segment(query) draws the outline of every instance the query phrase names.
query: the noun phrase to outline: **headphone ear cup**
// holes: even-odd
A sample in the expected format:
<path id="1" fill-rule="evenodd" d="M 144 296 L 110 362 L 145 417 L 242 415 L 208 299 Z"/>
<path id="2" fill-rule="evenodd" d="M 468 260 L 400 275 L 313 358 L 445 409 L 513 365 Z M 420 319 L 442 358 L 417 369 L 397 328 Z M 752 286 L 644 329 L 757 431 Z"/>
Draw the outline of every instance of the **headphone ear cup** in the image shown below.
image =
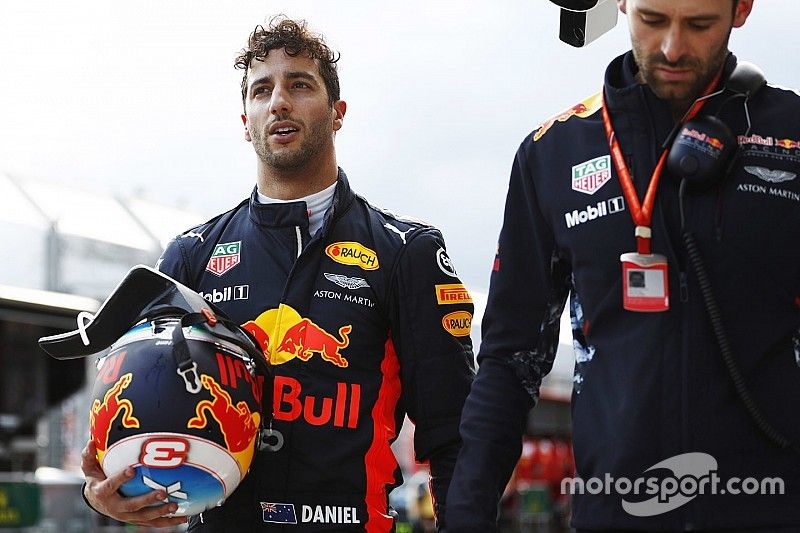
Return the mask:
<path id="1" fill-rule="evenodd" d="M 692 193 L 701 193 L 721 183 L 731 170 L 738 147 L 736 137 L 726 124 L 714 116 L 702 116 L 687 122 L 681 129 L 671 147 L 667 160 L 667 168 L 674 179 L 679 182 L 685 179 L 688 185 L 687 189 Z"/>

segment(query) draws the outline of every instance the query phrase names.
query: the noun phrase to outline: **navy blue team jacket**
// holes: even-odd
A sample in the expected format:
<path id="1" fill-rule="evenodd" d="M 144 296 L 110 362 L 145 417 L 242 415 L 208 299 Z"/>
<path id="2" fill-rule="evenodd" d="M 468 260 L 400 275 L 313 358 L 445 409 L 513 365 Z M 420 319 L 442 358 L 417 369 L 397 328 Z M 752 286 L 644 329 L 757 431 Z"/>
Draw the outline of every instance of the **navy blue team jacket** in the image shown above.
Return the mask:
<path id="1" fill-rule="evenodd" d="M 689 266 L 681 237 L 677 181 L 665 171 L 660 182 L 652 221 L 653 251 L 669 258 L 670 309 L 663 313 L 640 313 L 623 310 L 620 254 L 636 251 L 634 224 L 609 154 L 598 93 L 540 127 L 523 141 L 513 165 L 497 259 L 484 320 L 478 375 L 466 404 L 461 427 L 463 444 L 448 500 L 448 526 L 457 532 L 495 531 L 496 504 L 519 454 L 528 409 L 536 402 L 542 377 L 550 371 L 557 346 L 559 317 L 569 295 L 576 360 L 572 403 L 574 452 L 578 474 L 582 479 L 681 477 L 666 467 L 644 472 L 660 462 L 689 453 L 704 454 L 701 466 L 715 469 L 723 489 L 730 478 L 783 478 L 784 495 L 708 494 L 691 494 L 686 503 L 668 498 L 675 508 L 643 517 L 641 504 L 653 497 L 647 494 L 578 494 L 573 499 L 573 527 L 581 528 L 672 530 L 800 525 L 800 455 L 774 446 L 755 427 L 735 392 L 710 326 L 694 271 Z M 738 136 L 739 158 L 725 183 L 707 192 L 689 197 L 685 203 L 687 228 L 696 234 L 733 348 L 754 398 L 772 424 L 796 442 L 800 439 L 800 108 L 800 97 L 793 91 L 767 85 L 748 104 L 753 127 L 748 135 L 742 99 L 727 101 L 730 91 L 709 100 L 701 114 L 717 114 Z M 668 105 L 635 79 L 637 68 L 630 52 L 614 60 L 606 71 L 605 90 L 611 118 L 641 201 L 673 122 Z M 726 62 L 725 77 L 731 72 L 737 60 L 731 54 Z"/>
<path id="2" fill-rule="evenodd" d="M 157 268 L 204 295 L 255 336 L 270 358 L 273 386 L 265 385 L 263 418 L 286 439 L 279 452 L 258 451 L 248 476 L 224 505 L 192 518 L 190 531 L 391 531 L 392 525 L 387 502 L 388 492 L 403 480 L 389 444 L 395 440 L 406 412 L 415 423 L 414 443 L 417 460 L 430 462 L 433 492 L 440 522 L 444 521 L 445 499 L 460 442 L 458 428 L 461 410 L 474 374 L 469 332 L 473 306 L 448 257 L 441 234 L 433 227 L 400 219 L 376 208 L 351 191 L 345 175 L 340 171 L 333 204 L 316 236 L 309 237 L 306 203 L 259 204 L 256 193 L 237 207 L 181 235 L 168 246 Z"/>

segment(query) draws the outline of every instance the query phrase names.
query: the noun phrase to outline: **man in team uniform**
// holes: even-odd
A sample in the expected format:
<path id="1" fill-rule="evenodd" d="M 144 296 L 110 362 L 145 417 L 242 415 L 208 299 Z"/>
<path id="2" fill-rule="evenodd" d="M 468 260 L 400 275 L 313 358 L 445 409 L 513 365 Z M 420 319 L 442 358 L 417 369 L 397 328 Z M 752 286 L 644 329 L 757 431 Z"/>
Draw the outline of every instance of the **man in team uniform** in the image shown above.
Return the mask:
<path id="1" fill-rule="evenodd" d="M 345 173 L 337 165 L 333 137 L 342 126 L 347 106 L 340 96 L 335 54 L 301 22 L 276 17 L 267 28 L 257 27 L 235 65 L 245 71 L 242 87 L 244 135 L 257 153 L 258 174 L 252 195 L 236 207 L 174 239 L 158 262 L 158 268 L 213 302 L 257 339 L 271 367 L 262 413 L 264 445 L 256 455 L 248 476 L 223 505 L 190 519 L 190 532 L 331 531 L 392 532 L 393 512 L 388 505 L 388 492 L 403 481 L 391 448 L 406 413 L 415 424 L 414 444 L 417 460 L 429 463 L 439 529 L 443 529 L 446 495 L 460 442 L 458 431 L 460 413 L 474 374 L 470 337 L 473 303 L 450 261 L 440 231 L 426 224 L 401 218 L 374 207 L 351 189 Z M 90 447 L 84 452 L 85 497 L 96 510 L 119 520 L 141 525 L 168 526 L 185 520 L 168 516 L 175 504 L 157 505 L 165 496 L 156 492 L 135 498 L 122 498 L 115 491 L 131 472 L 105 478 Z"/>
<path id="2" fill-rule="evenodd" d="M 800 271 L 800 102 L 797 92 L 766 85 L 727 50 L 730 31 L 746 23 L 753 0 L 617 0 L 618 7 L 627 14 L 633 49 L 608 65 L 603 90 L 542 125 L 522 142 L 514 162 L 484 322 L 478 374 L 461 419 L 462 446 L 448 500 L 448 527 L 460 533 L 496 531 L 497 502 L 518 458 L 528 411 L 538 399 L 539 388 L 555 357 L 560 316 L 569 295 L 576 360 L 572 406 L 573 445 L 580 490 L 574 490 L 572 525 L 580 531 L 733 531 L 797 531 L 800 526 Z M 725 149 L 739 156 L 698 182 L 700 162 L 721 156 Z M 732 131 L 725 135 L 707 129 L 721 121 Z M 665 146 L 680 157 L 666 165 Z M 702 276 L 695 262 L 699 255 L 707 270 Z"/>

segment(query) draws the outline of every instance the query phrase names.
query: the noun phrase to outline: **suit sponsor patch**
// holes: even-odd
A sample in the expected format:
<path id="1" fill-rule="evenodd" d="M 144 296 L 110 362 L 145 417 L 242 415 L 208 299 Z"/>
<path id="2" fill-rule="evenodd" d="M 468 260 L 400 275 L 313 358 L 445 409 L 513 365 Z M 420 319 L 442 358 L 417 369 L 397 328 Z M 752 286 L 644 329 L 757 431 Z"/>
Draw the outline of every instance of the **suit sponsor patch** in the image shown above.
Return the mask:
<path id="1" fill-rule="evenodd" d="M 592 195 L 607 183 L 611 178 L 611 166 L 610 155 L 604 155 L 581 163 L 572 167 L 572 190 Z"/>
<path id="2" fill-rule="evenodd" d="M 356 290 L 362 288 L 369 287 L 368 283 L 365 279 L 356 277 L 349 277 L 344 275 L 331 273 L 324 273 L 325 278 L 338 286 L 352 290 Z"/>
<path id="3" fill-rule="evenodd" d="M 581 210 L 576 209 L 569 213 L 565 213 L 565 220 L 567 228 L 572 228 L 578 225 L 612 214 L 620 212 L 625 210 L 624 196 L 620 196 L 599 202 L 595 205 L 588 205 L 585 209 Z"/>
<path id="4" fill-rule="evenodd" d="M 796 173 L 782 170 L 774 170 L 758 166 L 744 166 L 745 170 L 749 173 L 761 179 L 770 183 L 781 183 L 786 181 L 790 181 L 796 178 Z"/>
<path id="5" fill-rule="evenodd" d="M 447 332 L 456 337 L 462 337 L 469 336 L 471 331 L 472 314 L 466 311 L 456 311 L 445 315 L 442 319 L 442 325 Z"/>
<path id="6" fill-rule="evenodd" d="M 341 264 L 352 266 L 357 266 L 364 270 L 376 270 L 380 267 L 376 252 L 357 242 L 349 241 L 343 241 L 328 245 L 325 250 L 326 255 L 334 261 Z"/>
<path id="7" fill-rule="evenodd" d="M 437 265 L 442 272 L 451 277 L 457 277 L 457 274 L 452 262 L 448 255 L 444 249 L 440 247 L 436 253 L 436 257 Z"/>
<path id="8" fill-rule="evenodd" d="M 249 298 L 249 285 L 239 285 L 235 286 L 228 286 L 220 289 L 212 288 L 210 292 L 200 292 L 199 295 L 209 302 L 216 303 L 224 302 L 234 300 L 245 300 Z"/>
<path id="9" fill-rule="evenodd" d="M 206 267 L 206 271 L 210 272 L 219 277 L 229 271 L 241 262 L 241 241 L 226 243 L 219 243 L 215 245 L 212 255 Z"/>
<path id="10" fill-rule="evenodd" d="M 437 300 L 440 305 L 467 303 L 472 303 L 472 298 L 468 291 L 463 284 L 444 284 L 435 286 Z"/>

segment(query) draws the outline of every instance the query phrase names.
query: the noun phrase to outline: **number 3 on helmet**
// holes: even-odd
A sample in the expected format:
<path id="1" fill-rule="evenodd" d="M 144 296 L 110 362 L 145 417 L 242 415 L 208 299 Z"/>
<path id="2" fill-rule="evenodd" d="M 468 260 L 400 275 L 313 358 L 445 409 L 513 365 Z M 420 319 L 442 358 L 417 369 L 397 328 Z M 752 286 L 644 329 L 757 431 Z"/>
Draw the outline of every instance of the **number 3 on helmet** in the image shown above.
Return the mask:
<path id="1" fill-rule="evenodd" d="M 104 472 L 110 476 L 132 465 L 136 475 L 119 489 L 125 496 L 136 496 L 158 489 L 167 494 L 167 500 L 178 505 L 177 515 L 194 515 L 224 502 L 247 474 L 257 447 L 261 423 L 261 393 L 267 372 L 263 354 L 245 331 L 229 321 L 196 293 L 154 270 L 140 266 L 133 269 L 86 326 L 79 319 L 79 329 L 69 333 L 40 339 L 40 345 L 55 358 L 81 357 L 107 348 L 109 339 L 116 338 L 107 353 L 99 359 L 89 416 L 90 433 Z"/>

